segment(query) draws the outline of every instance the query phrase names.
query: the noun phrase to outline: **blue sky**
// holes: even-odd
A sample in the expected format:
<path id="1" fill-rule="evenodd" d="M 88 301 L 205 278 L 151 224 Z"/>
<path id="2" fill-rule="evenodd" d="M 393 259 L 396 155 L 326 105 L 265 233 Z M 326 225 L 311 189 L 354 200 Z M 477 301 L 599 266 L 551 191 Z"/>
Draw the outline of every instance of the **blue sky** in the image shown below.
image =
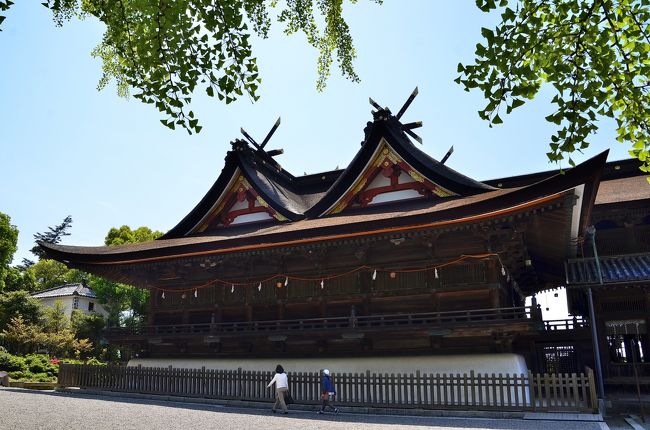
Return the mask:
<path id="1" fill-rule="evenodd" d="M 363 82 L 353 84 L 340 77 L 335 69 L 324 93 L 316 92 L 316 54 L 299 35 L 284 37 L 281 24 L 275 23 L 269 39 L 253 41 L 263 80 L 258 103 L 252 104 L 247 98 L 228 106 L 198 93 L 192 107 L 204 126 L 202 133 L 190 136 L 183 130 L 172 131 L 160 125 L 158 112 L 134 99 L 119 99 L 112 87 L 98 93 L 96 86 L 102 67 L 89 53 L 101 39 L 103 28 L 97 20 L 72 21 L 57 29 L 49 11 L 36 2 L 17 2 L 10 11 L 0 34 L 1 64 L 0 77 L 0 211 L 8 214 L 20 231 L 19 248 L 13 263 L 31 255 L 32 235 L 60 222 L 67 215 L 73 215 L 72 235 L 63 242 L 78 245 L 101 245 L 109 228 L 125 224 L 134 227 L 144 225 L 166 232 L 191 210 L 218 177 L 230 141 L 240 137 L 240 125 L 260 140 L 280 115 L 283 121 L 268 147 L 286 150 L 277 160 L 296 176 L 346 166 L 359 148 L 365 124 L 371 119 L 368 96 L 396 112 L 417 84 L 420 93 L 403 119 L 409 121 L 423 120 L 425 126 L 417 131 L 424 139 L 423 150 L 440 159 L 452 144 L 456 150 L 447 165 L 478 180 L 552 169 L 545 156 L 553 127 L 543 119 L 553 111 L 550 90 L 503 119 L 506 123 L 491 129 L 476 113 L 484 105 L 479 93 L 467 93 L 454 83 L 457 62 L 470 62 L 482 26 L 494 25 L 498 17 L 477 11 L 473 1 L 447 2 L 386 0 L 382 6 L 362 0 L 356 5 L 345 4 L 345 15 L 350 25 L 358 53 L 355 67 Z M 574 157 L 579 162 L 611 146 L 610 160 L 627 158 L 627 146 L 616 143 L 613 122 L 603 122 L 587 153 Z"/>

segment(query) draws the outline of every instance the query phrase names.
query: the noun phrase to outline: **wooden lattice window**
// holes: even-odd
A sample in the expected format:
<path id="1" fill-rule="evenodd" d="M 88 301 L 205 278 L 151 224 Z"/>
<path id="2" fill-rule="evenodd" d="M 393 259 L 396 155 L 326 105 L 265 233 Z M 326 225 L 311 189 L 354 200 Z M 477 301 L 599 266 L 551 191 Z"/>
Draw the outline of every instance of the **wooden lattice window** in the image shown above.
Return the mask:
<path id="1" fill-rule="evenodd" d="M 214 290 L 213 288 L 203 288 L 195 290 L 189 293 L 190 303 L 193 305 L 210 305 L 215 303 Z"/>
<path id="2" fill-rule="evenodd" d="M 439 274 L 441 285 L 446 286 L 461 284 L 470 284 L 483 283 L 487 282 L 486 265 L 483 263 L 470 264 L 456 265 L 442 268 L 439 270 Z"/>
<path id="3" fill-rule="evenodd" d="M 350 276 L 351 277 L 344 277 L 326 280 L 324 283 L 324 291 L 325 295 L 329 296 L 336 295 L 345 295 L 349 294 L 360 293 L 360 286 L 358 276 L 354 277 Z"/>
<path id="4" fill-rule="evenodd" d="M 377 291 L 393 291 L 397 290 L 401 291 L 408 290 L 417 290 L 425 288 L 428 286 L 427 277 L 427 272 L 424 271 L 420 272 L 378 272 L 372 288 Z"/>
<path id="5" fill-rule="evenodd" d="M 177 292 L 169 291 L 163 291 L 165 292 L 158 291 L 156 294 L 156 302 L 159 307 L 163 308 L 178 307 L 181 302 L 181 293 Z"/>
<path id="6" fill-rule="evenodd" d="M 262 289 L 258 289 L 258 287 L 252 287 L 252 290 L 250 298 L 252 303 L 273 303 L 276 299 L 276 288 L 275 283 L 268 282 L 268 283 L 262 285 Z"/>
<path id="7" fill-rule="evenodd" d="M 318 291 L 320 288 L 320 281 L 310 281 L 292 280 L 287 286 L 287 298 L 292 299 L 305 298 L 314 297 L 318 295 Z"/>
<path id="8" fill-rule="evenodd" d="M 224 304 L 228 305 L 239 304 L 244 304 L 246 297 L 246 287 L 239 287 L 235 286 L 234 289 L 231 285 L 231 287 L 221 287 L 225 288 L 224 297 Z"/>

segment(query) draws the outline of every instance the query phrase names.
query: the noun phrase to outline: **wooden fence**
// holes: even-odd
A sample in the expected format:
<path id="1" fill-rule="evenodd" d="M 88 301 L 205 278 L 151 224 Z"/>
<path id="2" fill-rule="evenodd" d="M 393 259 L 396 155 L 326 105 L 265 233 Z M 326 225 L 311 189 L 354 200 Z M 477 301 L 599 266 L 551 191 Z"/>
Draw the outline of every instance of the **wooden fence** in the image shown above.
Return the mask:
<path id="1" fill-rule="evenodd" d="M 477 374 L 472 371 L 468 374 L 434 374 L 417 372 L 412 374 L 342 373 L 331 375 L 337 390 L 336 404 L 340 406 L 407 408 L 517 411 L 558 411 L 597 412 L 597 403 L 593 371 L 587 368 L 586 373 L 558 374 Z M 194 397 L 272 402 L 274 397 L 272 388 L 265 388 L 273 376 L 273 372 L 263 371 L 164 368 L 78 365 L 61 364 L 57 383 L 61 387 L 76 387 L 99 390 Z M 302 404 L 320 404 L 320 375 L 316 372 L 295 372 L 288 374 L 290 390 L 296 402 Z"/>

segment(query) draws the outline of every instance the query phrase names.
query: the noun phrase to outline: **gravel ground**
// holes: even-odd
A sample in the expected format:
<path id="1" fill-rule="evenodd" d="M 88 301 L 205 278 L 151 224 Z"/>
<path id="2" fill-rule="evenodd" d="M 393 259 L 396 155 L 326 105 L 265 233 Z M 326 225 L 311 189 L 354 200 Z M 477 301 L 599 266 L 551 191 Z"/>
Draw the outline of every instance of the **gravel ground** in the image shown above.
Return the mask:
<path id="1" fill-rule="evenodd" d="M 224 406 L 109 397 L 7 388 L 0 388 L 0 429 L 15 430 L 101 430 L 124 429 L 152 430 L 241 429 L 297 429 L 320 429 L 327 430 L 350 429 L 387 430 L 408 429 L 484 429 L 488 430 L 513 429 L 547 430 L 552 429 L 600 430 L 609 428 L 603 423 L 514 420 L 395 416 L 381 416 L 361 414 L 318 415 L 314 412 L 290 411 L 288 415 L 273 415 L 270 410 L 246 409 Z"/>

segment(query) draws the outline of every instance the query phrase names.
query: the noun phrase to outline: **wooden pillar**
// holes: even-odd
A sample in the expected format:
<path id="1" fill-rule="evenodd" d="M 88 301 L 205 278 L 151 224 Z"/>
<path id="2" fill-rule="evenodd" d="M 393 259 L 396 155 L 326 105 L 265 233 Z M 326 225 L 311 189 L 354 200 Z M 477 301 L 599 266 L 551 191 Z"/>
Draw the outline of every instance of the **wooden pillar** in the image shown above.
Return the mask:
<path id="1" fill-rule="evenodd" d="M 157 310 L 156 302 L 158 293 L 157 290 L 154 289 L 150 291 L 149 298 L 149 311 L 147 315 L 147 325 L 154 325 L 154 320 L 155 310 Z"/>
<path id="2" fill-rule="evenodd" d="M 440 307 L 439 293 L 438 292 L 434 292 L 431 296 L 432 304 L 432 311 L 434 312 L 438 312 Z"/>
<path id="3" fill-rule="evenodd" d="M 361 305 L 357 310 L 359 315 L 366 316 L 372 314 L 371 285 L 371 279 L 369 274 L 365 273 L 357 273 L 357 281 L 359 285 L 359 289 L 362 300 Z"/>
<path id="4" fill-rule="evenodd" d="M 284 302 L 279 302 L 277 308 L 277 319 L 279 320 L 283 320 L 285 317 L 285 306 Z"/>
<path id="5" fill-rule="evenodd" d="M 248 322 L 252 321 L 252 317 L 253 311 L 251 303 L 252 301 L 252 288 L 246 287 L 245 290 L 245 309 L 246 315 L 245 317 Z"/>
<path id="6" fill-rule="evenodd" d="M 325 318 L 327 315 L 327 303 L 326 299 L 322 298 L 319 304 L 320 306 L 320 314 L 321 318 Z"/>
<path id="7" fill-rule="evenodd" d="M 650 290 L 644 290 L 645 295 L 646 313 L 644 318 L 645 322 L 646 330 L 646 334 L 639 335 L 640 339 L 641 339 L 644 357 L 646 357 L 646 363 L 649 359 L 650 355 Z"/>
<path id="8" fill-rule="evenodd" d="M 497 288 L 492 288 L 489 290 L 489 294 L 490 306 L 493 308 L 497 308 L 501 307 L 500 292 L 501 291 Z"/>
<path id="9" fill-rule="evenodd" d="M 500 272 L 501 267 L 496 260 L 489 260 L 485 263 L 487 268 L 487 283 L 494 284 L 499 283 L 499 279 L 501 275 L 501 270 Z"/>

